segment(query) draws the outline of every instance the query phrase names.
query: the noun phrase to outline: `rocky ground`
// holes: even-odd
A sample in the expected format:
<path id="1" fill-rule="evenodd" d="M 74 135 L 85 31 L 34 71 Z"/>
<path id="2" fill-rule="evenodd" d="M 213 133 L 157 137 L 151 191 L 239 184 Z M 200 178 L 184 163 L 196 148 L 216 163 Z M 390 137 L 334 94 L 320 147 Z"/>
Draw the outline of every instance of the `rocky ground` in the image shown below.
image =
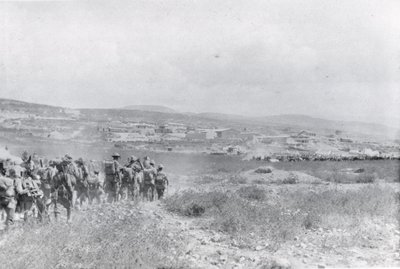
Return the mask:
<path id="1" fill-rule="evenodd" d="M 313 228 L 300 232 L 292 239 L 277 246 L 272 244 L 257 234 L 251 233 L 249 243 L 244 243 L 228 233 L 209 228 L 210 217 L 189 217 L 168 211 L 163 200 L 153 202 L 125 202 L 115 205 L 95 206 L 75 212 L 73 225 L 66 225 L 64 217 L 60 222 L 43 225 L 35 225 L 31 227 L 18 223 L 14 229 L 1 235 L 0 246 L 0 258 L 2 265 L 11 268 L 22 268 L 28 265 L 32 268 L 41 268 L 45 265 L 58 268 L 96 268 L 103 263 L 102 257 L 108 256 L 112 248 L 117 250 L 113 255 L 122 255 L 121 250 L 125 245 L 129 248 L 146 248 L 146 252 L 138 251 L 126 254 L 131 258 L 124 259 L 120 264 L 108 257 L 110 264 L 118 266 L 127 265 L 136 268 L 318 268 L 341 267 L 365 267 L 380 266 L 395 267 L 400 266 L 400 254 L 399 250 L 400 230 L 396 223 L 373 219 L 365 220 L 369 228 L 369 233 L 359 235 L 362 244 L 352 245 L 350 239 L 354 230 L 331 228 Z M 193 184 L 196 177 L 176 175 L 168 195 L 172 195 L 188 188 L 201 188 Z M 225 180 L 219 182 L 205 184 L 201 189 L 230 189 L 229 185 Z M 289 187 L 280 185 L 263 185 L 264 189 L 269 189 L 271 194 L 279 196 L 279 189 Z M 51 239 L 64 240 L 62 244 L 45 245 Z M 337 186 L 321 184 L 316 188 L 337 188 Z M 42 250 L 37 250 L 37 244 L 43 244 Z M 299 185 L 290 185 L 290 188 L 299 188 Z M 15 246 L 15 251 L 10 250 L 9 246 Z M 32 263 L 27 263 L 23 260 L 32 260 Z M 51 235 L 52 228 L 56 236 Z M 274 172 L 280 175 L 284 172 Z"/>

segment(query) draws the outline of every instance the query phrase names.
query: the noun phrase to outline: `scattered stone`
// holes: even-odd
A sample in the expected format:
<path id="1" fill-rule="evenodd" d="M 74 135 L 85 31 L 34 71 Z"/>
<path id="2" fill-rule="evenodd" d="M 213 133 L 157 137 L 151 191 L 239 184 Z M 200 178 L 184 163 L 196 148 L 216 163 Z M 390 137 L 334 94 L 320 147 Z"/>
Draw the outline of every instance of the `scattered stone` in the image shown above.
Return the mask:
<path id="1" fill-rule="evenodd" d="M 215 235 L 211 238 L 211 242 L 212 242 L 216 243 L 221 241 L 221 239 L 222 239 L 220 235 L 217 234 Z"/>
<path id="2" fill-rule="evenodd" d="M 255 249 L 256 251 L 260 251 L 264 249 L 264 247 L 262 246 L 256 246 Z"/>
<path id="3" fill-rule="evenodd" d="M 247 259 L 245 257 L 241 256 L 239 260 L 240 263 L 242 263 Z"/>
<path id="4" fill-rule="evenodd" d="M 323 264 L 319 264 L 316 266 L 320 269 L 324 269 L 326 266 Z"/>
<path id="5" fill-rule="evenodd" d="M 234 238 L 231 243 L 231 246 L 236 247 L 238 247 L 238 243 Z"/>
<path id="6" fill-rule="evenodd" d="M 295 238 L 294 236 L 294 241 L 298 241 L 299 239 L 300 238 L 296 236 Z"/>
<path id="7" fill-rule="evenodd" d="M 222 255 L 219 257 L 220 261 L 225 262 L 228 260 L 228 256 L 226 255 Z"/>
<path id="8" fill-rule="evenodd" d="M 202 257 L 200 255 L 196 254 L 192 255 L 193 258 L 197 260 L 201 260 Z"/>

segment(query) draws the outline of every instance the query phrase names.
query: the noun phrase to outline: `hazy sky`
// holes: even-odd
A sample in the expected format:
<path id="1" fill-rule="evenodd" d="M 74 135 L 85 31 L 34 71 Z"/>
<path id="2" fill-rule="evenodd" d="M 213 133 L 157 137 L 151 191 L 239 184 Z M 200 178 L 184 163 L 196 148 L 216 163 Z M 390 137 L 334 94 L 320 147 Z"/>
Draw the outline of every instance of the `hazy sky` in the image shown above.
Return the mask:
<path id="1" fill-rule="evenodd" d="M 207 0 L 157 1 L 39 2 L 0 3 L 0 97 L 71 107 L 120 107 L 133 104 L 163 105 L 182 111 L 200 112 L 207 111 L 251 115 L 289 114 L 300 113 L 324 118 L 379 121 L 400 115 L 400 1 L 337 0 L 271 1 Z"/>

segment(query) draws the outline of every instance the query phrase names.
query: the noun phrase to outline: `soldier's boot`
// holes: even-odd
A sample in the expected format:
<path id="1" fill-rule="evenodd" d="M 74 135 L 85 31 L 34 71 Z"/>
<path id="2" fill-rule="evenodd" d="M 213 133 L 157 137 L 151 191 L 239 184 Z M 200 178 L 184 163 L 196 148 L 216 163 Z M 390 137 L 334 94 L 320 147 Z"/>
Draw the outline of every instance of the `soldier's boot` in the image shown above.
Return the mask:
<path id="1" fill-rule="evenodd" d="M 24 222 L 27 222 L 29 218 L 29 213 L 26 209 L 24 212 Z"/>
<path id="2" fill-rule="evenodd" d="M 67 210 L 67 223 L 72 223 L 71 218 L 71 207 L 68 207 Z"/>
<path id="3" fill-rule="evenodd" d="M 59 209 L 58 211 L 58 206 L 57 202 L 55 202 L 54 207 L 54 213 L 55 221 L 58 221 L 58 217 L 60 213 Z"/>

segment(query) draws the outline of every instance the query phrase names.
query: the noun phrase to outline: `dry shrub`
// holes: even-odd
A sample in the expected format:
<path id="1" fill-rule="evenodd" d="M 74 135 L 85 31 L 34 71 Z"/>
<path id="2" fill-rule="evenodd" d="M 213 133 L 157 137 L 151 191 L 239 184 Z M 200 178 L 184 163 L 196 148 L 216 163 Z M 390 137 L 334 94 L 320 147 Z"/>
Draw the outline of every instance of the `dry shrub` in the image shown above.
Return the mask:
<path id="1" fill-rule="evenodd" d="M 130 213 L 131 207 L 122 209 L 117 206 L 108 206 L 102 211 L 87 211 L 83 213 L 74 213 L 74 221 L 72 225 L 67 225 L 64 221 L 36 227 L 27 226 L 23 229 L 16 229 L 12 231 L 13 235 L 9 237 L 6 245 L 0 246 L 0 256 L 2 268 L 135 268 L 178 267 L 177 256 L 171 255 L 171 248 L 177 249 L 182 247 L 179 242 L 170 240 L 166 237 L 167 232 L 161 228 L 155 219 L 147 219 L 135 213 Z M 179 251 L 176 255 L 182 255 Z"/>
<path id="2" fill-rule="evenodd" d="M 370 174 L 366 174 L 365 173 L 358 175 L 356 179 L 356 183 L 371 183 L 375 182 L 376 176 L 377 175 Z"/>
<path id="3" fill-rule="evenodd" d="M 256 186 L 248 186 L 244 187 L 241 187 L 237 192 L 240 197 L 250 200 L 254 200 L 259 201 L 265 200 L 266 196 L 265 190 L 260 188 Z"/>
<path id="4" fill-rule="evenodd" d="M 247 179 L 244 177 L 238 174 L 234 175 L 229 178 L 229 183 L 234 184 L 245 184 L 247 183 Z"/>
<path id="5" fill-rule="evenodd" d="M 400 202 L 393 189 L 377 185 L 368 185 L 355 190 L 338 190 L 333 189 L 317 192 L 306 188 L 293 190 L 287 189 L 282 189 L 278 199 L 271 203 L 265 199 L 263 190 L 256 186 L 244 187 L 233 193 L 214 192 L 188 192 L 175 195 L 166 199 L 167 209 L 186 215 L 191 206 L 195 204 L 203 206 L 208 217 L 212 217 L 211 228 L 229 234 L 238 239 L 251 244 L 254 239 L 250 234 L 257 234 L 258 239 L 264 239 L 270 242 L 274 248 L 284 242 L 290 240 L 303 231 L 316 229 L 322 227 L 347 229 L 355 232 L 363 226 L 366 219 L 386 219 L 393 222 L 399 214 L 398 207 Z M 355 235 L 348 239 L 348 242 L 361 245 L 359 238 Z"/>
<path id="6" fill-rule="evenodd" d="M 289 175 L 287 177 L 283 179 L 282 183 L 285 184 L 295 184 L 299 182 L 299 177 L 295 174 L 293 173 L 289 173 Z"/>
<path id="7" fill-rule="evenodd" d="M 254 172 L 260 174 L 272 173 L 272 169 L 268 167 L 261 167 L 257 168 Z"/>
<path id="8" fill-rule="evenodd" d="M 260 185 L 264 184 L 268 184 L 268 181 L 267 181 L 263 179 L 255 179 L 251 181 L 253 182 L 251 183 Z"/>
<path id="9" fill-rule="evenodd" d="M 188 190 L 183 192 L 175 194 L 167 198 L 165 201 L 166 208 L 170 211 L 178 213 L 183 215 L 190 216 L 199 216 L 211 210 L 220 209 L 223 204 L 225 203 L 228 198 L 227 194 L 222 192 L 215 191 L 211 192 L 197 192 L 190 190 Z"/>

